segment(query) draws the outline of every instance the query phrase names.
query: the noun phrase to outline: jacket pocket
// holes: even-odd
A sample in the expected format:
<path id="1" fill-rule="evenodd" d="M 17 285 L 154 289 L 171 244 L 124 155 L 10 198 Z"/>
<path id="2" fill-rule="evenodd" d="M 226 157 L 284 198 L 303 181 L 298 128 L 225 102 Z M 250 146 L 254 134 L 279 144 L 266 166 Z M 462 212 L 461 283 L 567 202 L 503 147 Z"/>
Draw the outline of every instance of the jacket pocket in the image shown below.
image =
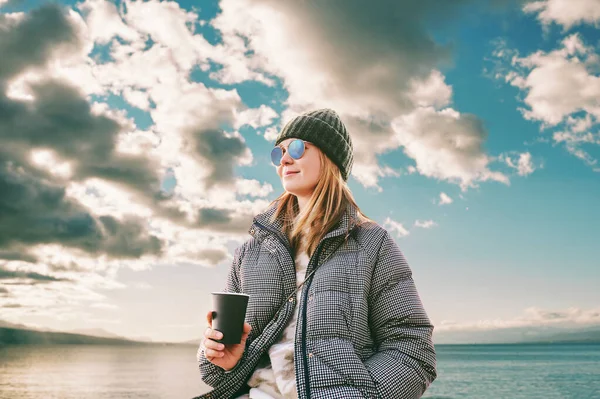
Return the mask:
<path id="1" fill-rule="evenodd" d="M 311 370 L 311 382 L 315 381 L 315 386 L 325 387 L 329 384 L 334 385 L 343 385 L 355 388 L 361 392 L 365 398 L 377 398 L 377 391 L 375 383 L 365 365 L 355 352 L 352 344 L 349 340 L 343 339 L 330 339 L 324 340 L 318 342 L 319 349 L 315 349 L 316 354 L 313 359 L 316 359 L 315 370 L 319 369 L 323 373 L 322 378 L 318 378 Z"/>

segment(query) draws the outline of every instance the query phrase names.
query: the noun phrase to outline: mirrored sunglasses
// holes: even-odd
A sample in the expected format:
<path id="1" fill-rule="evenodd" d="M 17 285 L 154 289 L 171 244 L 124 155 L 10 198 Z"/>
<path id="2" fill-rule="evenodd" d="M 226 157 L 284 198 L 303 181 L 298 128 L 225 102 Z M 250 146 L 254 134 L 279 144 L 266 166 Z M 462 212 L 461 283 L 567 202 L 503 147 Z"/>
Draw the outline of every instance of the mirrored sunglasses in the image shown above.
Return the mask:
<path id="1" fill-rule="evenodd" d="M 276 146 L 272 149 L 271 154 L 271 158 L 272 162 L 275 166 L 279 166 L 284 155 L 287 151 L 292 158 L 296 160 L 300 159 L 303 155 L 305 151 L 305 142 L 300 139 L 293 139 L 289 144 L 286 150 L 280 146 Z"/>

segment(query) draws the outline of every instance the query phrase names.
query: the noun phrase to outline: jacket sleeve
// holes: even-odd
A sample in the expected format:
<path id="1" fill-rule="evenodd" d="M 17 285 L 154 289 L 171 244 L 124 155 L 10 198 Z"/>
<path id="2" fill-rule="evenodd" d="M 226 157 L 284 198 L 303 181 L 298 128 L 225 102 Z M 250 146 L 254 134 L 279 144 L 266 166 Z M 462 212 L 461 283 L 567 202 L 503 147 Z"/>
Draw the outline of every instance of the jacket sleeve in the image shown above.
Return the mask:
<path id="1" fill-rule="evenodd" d="M 204 352 L 204 347 L 202 341 L 197 352 L 197 357 L 202 381 L 213 388 L 221 384 L 227 375 L 229 373 L 220 367 L 215 365 L 206 359 Z M 234 259 L 227 276 L 224 292 L 233 292 L 237 293 L 241 292 L 241 286 L 239 280 L 239 271 L 244 253 L 244 246 L 240 246 L 235 252 Z M 242 363 L 244 355 L 238 364 Z M 232 372 L 233 370 L 228 371 Z"/>
<path id="2" fill-rule="evenodd" d="M 365 361 L 365 365 L 371 374 L 381 398 L 390 398 L 405 399 L 420 398 L 436 377 L 436 357 L 432 337 L 433 327 L 425 311 L 412 278 L 412 272 L 398 246 L 386 231 L 383 239 L 373 273 L 369 298 L 369 319 L 376 348 L 376 353 Z"/>

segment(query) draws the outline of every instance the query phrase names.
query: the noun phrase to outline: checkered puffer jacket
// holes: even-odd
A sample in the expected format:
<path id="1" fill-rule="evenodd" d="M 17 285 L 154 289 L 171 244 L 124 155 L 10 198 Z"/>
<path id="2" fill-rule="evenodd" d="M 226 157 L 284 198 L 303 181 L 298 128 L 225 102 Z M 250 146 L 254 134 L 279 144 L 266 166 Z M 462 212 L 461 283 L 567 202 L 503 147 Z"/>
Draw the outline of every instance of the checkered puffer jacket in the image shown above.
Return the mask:
<path id="1" fill-rule="evenodd" d="M 350 206 L 337 226 L 322 239 L 307 268 L 307 276 L 316 269 L 303 286 L 298 316 L 295 346 L 295 365 L 298 397 L 316 399 L 388 398 L 392 399 L 419 398 L 436 377 L 436 358 L 432 338 L 433 328 L 420 300 L 410 269 L 397 245 L 385 229 L 372 222 L 358 224 L 356 208 Z M 281 232 L 281 225 L 269 221 L 276 208 L 272 207 L 256 217 L 249 231 L 252 237 L 237 250 L 225 287 L 226 291 L 250 294 L 246 320 L 253 326 L 242 359 L 232 371 L 227 372 L 205 359 L 202 346 L 197 353 L 202 380 L 214 389 L 196 398 L 234 398 L 248 391 L 247 380 L 267 350 L 277 339 L 294 313 L 296 281 L 295 267 L 288 240 Z"/>

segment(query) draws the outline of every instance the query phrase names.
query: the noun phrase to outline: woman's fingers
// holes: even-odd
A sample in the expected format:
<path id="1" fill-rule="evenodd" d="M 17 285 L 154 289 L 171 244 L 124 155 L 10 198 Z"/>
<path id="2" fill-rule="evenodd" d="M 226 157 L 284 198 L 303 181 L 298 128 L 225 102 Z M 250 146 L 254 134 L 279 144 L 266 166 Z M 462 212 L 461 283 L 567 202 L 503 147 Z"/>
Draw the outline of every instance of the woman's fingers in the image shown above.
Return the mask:
<path id="1" fill-rule="evenodd" d="M 211 339 L 217 340 L 222 338 L 223 336 L 221 332 L 217 330 L 214 330 L 209 327 L 205 330 L 205 334 L 204 334 L 206 338 Z"/>
<path id="2" fill-rule="evenodd" d="M 204 344 L 205 348 L 208 348 L 221 351 L 225 348 L 224 344 L 217 342 L 214 341 L 209 339 L 205 339 Z"/>
<path id="3" fill-rule="evenodd" d="M 205 355 L 207 358 L 211 357 L 213 358 L 218 357 L 222 357 L 224 356 L 224 352 L 208 348 L 205 348 Z"/>
<path id="4" fill-rule="evenodd" d="M 209 327 L 206 329 L 204 334 L 205 336 L 203 343 L 205 349 L 204 352 L 208 360 L 215 358 L 220 358 L 224 356 L 224 352 L 223 351 L 225 348 L 224 344 L 214 341 L 214 340 L 222 338 L 222 333 Z"/>

